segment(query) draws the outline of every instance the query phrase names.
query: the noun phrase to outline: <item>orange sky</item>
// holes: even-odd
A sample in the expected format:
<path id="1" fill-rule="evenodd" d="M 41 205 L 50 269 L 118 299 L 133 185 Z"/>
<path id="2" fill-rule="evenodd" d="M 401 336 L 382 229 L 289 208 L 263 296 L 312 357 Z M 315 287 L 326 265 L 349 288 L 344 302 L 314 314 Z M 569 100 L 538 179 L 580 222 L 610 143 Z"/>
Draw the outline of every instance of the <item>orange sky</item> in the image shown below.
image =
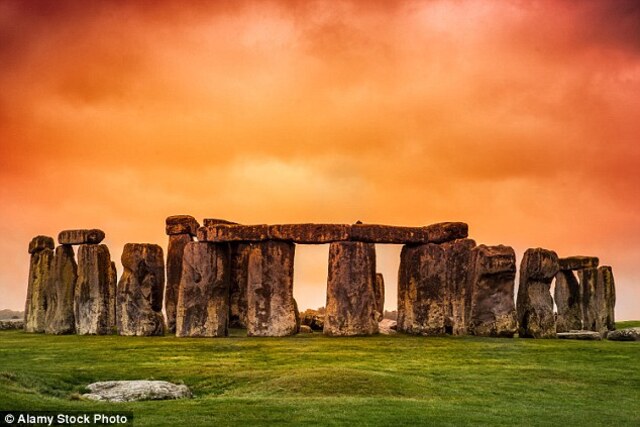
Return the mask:
<path id="1" fill-rule="evenodd" d="M 154 242 L 166 247 L 164 218 L 176 214 L 224 218 L 244 223 L 309 222 L 376 222 L 403 225 L 422 225 L 445 220 L 469 222 L 471 237 L 484 244 L 512 244 L 520 256 L 526 248 L 540 246 L 556 250 L 562 256 L 577 254 L 595 255 L 614 268 L 618 290 L 618 319 L 640 318 L 640 6 L 637 1 L 580 1 L 273 2 L 95 1 L 1 1 L 0 6 L 0 238 L 0 308 L 23 308 L 26 289 L 29 239 L 36 234 L 55 235 L 64 228 L 98 227 L 106 231 L 113 258 L 118 261 L 125 242 Z M 302 308 L 324 305 L 328 246 L 298 248 L 295 294 Z M 379 247 L 379 268 L 386 276 L 389 307 L 394 305 L 399 247 Z"/>

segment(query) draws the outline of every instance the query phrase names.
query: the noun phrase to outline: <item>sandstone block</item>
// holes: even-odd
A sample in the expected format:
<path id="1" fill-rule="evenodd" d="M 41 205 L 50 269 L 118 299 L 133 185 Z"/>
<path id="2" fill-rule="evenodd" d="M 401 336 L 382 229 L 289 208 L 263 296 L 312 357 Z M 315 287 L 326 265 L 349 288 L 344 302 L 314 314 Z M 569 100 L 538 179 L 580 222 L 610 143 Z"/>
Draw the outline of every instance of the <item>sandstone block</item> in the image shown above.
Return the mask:
<path id="1" fill-rule="evenodd" d="M 65 230 L 59 233 L 58 238 L 58 243 L 62 245 L 98 244 L 101 243 L 105 237 L 104 231 L 97 229 L 77 229 L 75 230 Z"/>
<path id="2" fill-rule="evenodd" d="M 329 254 L 329 267 L 327 287 L 327 299 L 323 334 L 331 336 L 346 336 L 369 335 L 378 333 L 378 320 L 379 316 L 375 291 L 376 283 L 376 269 L 375 244 L 360 242 L 337 242 L 330 245 Z"/>
<path id="3" fill-rule="evenodd" d="M 456 335 L 466 335 L 468 322 L 470 317 L 471 300 L 472 290 L 470 278 L 472 262 L 472 250 L 476 245 L 476 241 L 469 239 L 458 239 L 453 241 L 444 243 L 441 245 L 445 252 L 446 262 L 446 270 L 447 280 L 446 284 L 448 295 L 447 299 L 445 328 L 447 332 Z"/>
<path id="4" fill-rule="evenodd" d="M 151 336 L 164 334 L 164 319 L 161 311 L 162 307 L 165 280 L 163 251 L 160 246 L 153 244 L 139 244 L 128 243 L 124 247 L 121 259 L 123 267 L 123 273 L 117 286 L 117 327 L 120 335 L 133 336 Z"/>
<path id="5" fill-rule="evenodd" d="M 89 334 L 94 335 L 100 335 L 111 334 L 116 320 L 112 318 L 115 290 L 110 288 L 114 287 L 111 270 L 111 261 L 108 247 L 102 244 L 88 244 L 79 246 L 77 256 L 78 276 L 74 296 L 74 312 L 76 333 L 83 335 Z"/>
<path id="6" fill-rule="evenodd" d="M 519 337 L 524 338 L 556 338 L 556 324 L 552 297 L 550 291 L 551 283 L 559 270 L 558 258 L 556 252 L 540 248 L 526 250 L 521 262 L 519 286 L 517 304 L 517 311 L 519 327 Z"/>
<path id="7" fill-rule="evenodd" d="M 214 225 L 224 224 L 229 225 L 238 225 L 238 223 L 222 219 L 212 218 L 205 218 L 203 221 L 203 226 L 206 227 Z"/>
<path id="8" fill-rule="evenodd" d="M 33 254 L 42 250 L 47 249 L 54 250 L 54 241 L 52 237 L 39 235 L 35 237 L 30 241 L 28 251 L 29 254 Z"/>
<path id="9" fill-rule="evenodd" d="M 378 313 L 377 318 L 378 322 L 382 321 L 384 314 L 385 289 L 384 282 L 384 278 L 382 273 L 376 273 L 376 278 L 374 291 L 376 303 L 376 310 Z"/>
<path id="10" fill-rule="evenodd" d="M 604 304 L 602 317 L 601 321 L 609 332 L 610 331 L 615 329 L 615 304 L 616 300 L 615 283 L 611 266 L 602 266 L 598 268 L 598 287 L 602 289 L 604 294 Z"/>
<path id="11" fill-rule="evenodd" d="M 350 226 L 338 224 L 282 224 L 280 225 L 270 225 L 268 231 L 268 235 L 270 239 L 287 241 L 304 244 L 317 244 L 330 243 L 336 241 L 343 241 L 349 239 L 349 234 Z"/>
<path id="12" fill-rule="evenodd" d="M 192 236 L 196 236 L 197 231 L 199 227 L 198 221 L 193 217 L 189 215 L 176 215 L 167 217 L 166 222 L 166 235 L 188 234 Z"/>
<path id="13" fill-rule="evenodd" d="M 429 243 L 442 243 L 459 239 L 464 239 L 468 237 L 468 226 L 466 223 L 458 222 L 444 222 L 430 225 L 425 227 L 425 229 Z"/>
<path id="14" fill-rule="evenodd" d="M 556 338 L 563 339 L 586 340 L 601 340 L 602 338 L 601 334 L 597 332 L 593 331 L 573 330 L 571 331 L 558 333 Z"/>
<path id="15" fill-rule="evenodd" d="M 197 235 L 199 241 L 205 241 L 222 243 L 229 242 L 261 242 L 269 239 L 269 225 L 236 225 L 218 224 L 199 228 Z"/>
<path id="16" fill-rule="evenodd" d="M 428 242 L 428 236 L 425 227 L 402 227 L 372 224 L 355 224 L 351 226 L 350 235 L 350 240 L 373 243 L 408 244 L 420 244 Z"/>
<path id="17" fill-rule="evenodd" d="M 189 234 L 177 234 L 169 236 L 167 255 L 166 270 L 165 311 L 167 319 L 167 331 L 173 335 L 176 331 L 176 322 L 179 288 L 182 274 L 184 250 L 187 244 L 193 241 L 193 237 Z"/>
<path id="18" fill-rule="evenodd" d="M 612 331 L 607 334 L 607 339 L 615 341 L 640 341 L 640 327 L 634 327 L 630 328 L 626 328 Z"/>
<path id="19" fill-rule="evenodd" d="M 560 270 L 576 270 L 588 268 L 597 268 L 600 260 L 596 257 L 584 256 L 571 256 L 573 257 L 560 258 L 559 261 Z"/>
<path id="20" fill-rule="evenodd" d="M 600 314 L 601 307 L 604 303 L 603 296 L 598 287 L 598 268 L 584 268 L 586 269 L 576 270 L 581 289 L 582 303 L 582 322 L 584 330 L 588 330 L 602 332 L 604 331 Z"/>
<path id="21" fill-rule="evenodd" d="M 226 336 L 228 332 L 229 296 L 229 246 L 204 242 L 189 242 L 184 249 L 181 280 L 179 290 L 176 324 L 176 336 L 181 337 L 219 337 Z"/>
<path id="22" fill-rule="evenodd" d="M 230 246 L 231 255 L 230 266 L 230 304 L 229 321 L 230 327 L 239 328 L 247 328 L 247 294 L 248 272 L 248 265 L 250 245 L 246 243 L 232 243 Z"/>
<path id="23" fill-rule="evenodd" d="M 192 394 L 186 385 L 179 385 L 163 381 L 134 380 L 132 381 L 107 381 L 88 384 L 87 389 L 91 392 L 82 395 L 83 398 L 95 401 L 118 402 L 125 402 L 151 400 L 179 399 L 192 397 Z"/>
<path id="24" fill-rule="evenodd" d="M 559 270 L 556 276 L 554 295 L 554 300 L 557 308 L 556 329 L 559 334 L 573 330 L 582 330 L 582 312 L 581 287 L 573 271 L 569 270 Z"/>
<path id="25" fill-rule="evenodd" d="M 48 304 L 47 299 L 51 285 L 53 273 L 53 269 L 54 253 L 51 247 L 53 246 L 53 239 L 45 236 L 38 236 L 31 241 L 30 248 L 31 253 L 28 283 L 24 319 L 24 331 L 32 333 L 40 333 L 45 331 L 46 327 L 46 315 Z"/>
<path id="26" fill-rule="evenodd" d="M 74 301 L 74 295 L 77 279 L 77 265 L 74 252 L 73 247 L 69 245 L 61 245 L 56 248 L 54 254 L 52 279 L 47 298 L 48 302 L 45 332 L 49 334 L 73 334 L 75 330 Z"/>

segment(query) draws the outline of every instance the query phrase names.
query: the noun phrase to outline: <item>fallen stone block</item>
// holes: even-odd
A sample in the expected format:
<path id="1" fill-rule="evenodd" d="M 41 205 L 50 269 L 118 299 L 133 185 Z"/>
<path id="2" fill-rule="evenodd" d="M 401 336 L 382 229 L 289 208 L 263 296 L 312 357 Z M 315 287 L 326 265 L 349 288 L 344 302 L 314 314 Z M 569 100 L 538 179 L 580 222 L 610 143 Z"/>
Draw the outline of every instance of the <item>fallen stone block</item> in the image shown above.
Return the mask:
<path id="1" fill-rule="evenodd" d="M 587 340 L 601 340 L 602 338 L 601 334 L 597 332 L 593 331 L 575 330 L 571 330 L 573 331 L 563 332 L 557 333 L 557 338 L 562 339 Z"/>
<path id="2" fill-rule="evenodd" d="M 113 402 L 125 402 L 151 400 L 160 400 L 190 398 L 192 394 L 186 385 L 179 385 L 163 381 L 133 380 L 135 381 L 108 381 L 89 384 L 87 388 L 90 392 L 81 396 L 89 400 Z"/>
<path id="3" fill-rule="evenodd" d="M 608 340 L 617 341 L 640 341 L 640 327 L 634 327 L 630 328 L 625 328 L 612 331 L 608 332 L 607 336 L 606 336 Z"/>

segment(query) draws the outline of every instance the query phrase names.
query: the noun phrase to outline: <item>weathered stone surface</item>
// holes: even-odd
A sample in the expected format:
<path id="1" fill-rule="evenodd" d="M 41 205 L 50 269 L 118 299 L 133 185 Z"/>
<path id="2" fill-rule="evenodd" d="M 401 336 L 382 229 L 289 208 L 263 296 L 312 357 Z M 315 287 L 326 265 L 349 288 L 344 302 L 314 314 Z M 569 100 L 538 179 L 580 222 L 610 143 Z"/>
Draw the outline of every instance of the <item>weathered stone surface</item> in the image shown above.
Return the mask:
<path id="1" fill-rule="evenodd" d="M 83 335 L 88 334 L 100 335 L 111 334 L 116 320 L 112 318 L 115 290 L 111 289 L 114 285 L 111 272 L 111 261 L 109 251 L 106 245 L 87 244 L 79 246 L 77 256 L 78 276 L 74 296 L 74 312 L 76 333 Z"/>
<path id="2" fill-rule="evenodd" d="M 4 320 L 0 320 L 0 330 L 23 330 L 25 324 L 24 319 L 2 319 Z"/>
<path id="3" fill-rule="evenodd" d="M 582 329 L 587 330 L 602 332 L 603 330 L 599 314 L 600 306 L 603 302 L 597 292 L 597 284 L 598 268 L 587 268 L 576 271 L 581 288 L 582 306 Z"/>
<path id="4" fill-rule="evenodd" d="M 550 290 L 552 282 L 559 270 L 558 255 L 553 251 L 540 248 L 526 250 L 521 262 L 519 286 L 517 302 L 517 312 L 519 328 L 518 333 L 521 338 L 556 338 L 556 324 L 554 312 L 553 301 Z"/>
<path id="5" fill-rule="evenodd" d="M 576 270 L 588 268 L 597 268 L 600 260 L 596 257 L 586 256 L 571 256 L 573 257 L 559 258 L 559 266 L 560 270 Z"/>
<path id="6" fill-rule="evenodd" d="M 230 327 L 237 328 L 246 328 L 247 322 L 247 293 L 248 271 L 248 265 L 250 245 L 246 243 L 232 243 L 230 246 L 231 253 L 230 276 L 230 304 L 229 321 Z"/>
<path id="7" fill-rule="evenodd" d="M 191 234 L 177 234 L 175 235 L 169 235 L 168 249 L 167 251 L 166 274 L 165 309 L 167 320 L 167 331 L 173 335 L 176 331 L 176 319 L 179 289 L 182 274 L 184 249 L 187 244 L 193 241 Z"/>
<path id="8" fill-rule="evenodd" d="M 53 241 L 52 237 L 38 236 L 31 241 L 30 250 L 31 255 L 30 260 L 29 274 L 24 319 L 24 327 L 26 332 L 35 333 L 45 332 L 46 324 L 46 313 L 48 305 L 47 299 L 53 275 L 53 269 L 54 253 L 52 249 Z"/>
<path id="9" fill-rule="evenodd" d="M 238 223 L 222 219 L 212 218 L 205 218 L 203 221 L 203 226 L 206 227 L 213 225 L 223 224 L 232 225 L 238 225 Z"/>
<path id="10" fill-rule="evenodd" d="M 582 316 L 581 287 L 573 271 L 569 270 L 559 270 L 555 279 L 554 300 L 557 308 L 556 325 L 556 331 L 559 333 L 582 329 Z"/>
<path id="11" fill-rule="evenodd" d="M 237 225 L 218 224 L 205 227 L 199 227 L 197 235 L 199 241 L 220 242 L 218 243 L 233 242 L 261 242 L 269 239 L 269 226 L 265 224 L 261 225 Z"/>
<path id="12" fill-rule="evenodd" d="M 77 279 L 77 265 L 74 252 L 73 247 L 69 245 L 61 245 L 55 249 L 51 284 L 48 290 L 46 322 L 45 332 L 49 334 L 71 334 L 75 332 L 74 299 L 74 295 Z"/>
<path id="13" fill-rule="evenodd" d="M 58 243 L 62 245 L 96 244 L 101 243 L 105 237 L 104 231 L 97 229 L 76 229 L 74 230 L 65 230 L 59 233 L 58 238 Z"/>
<path id="14" fill-rule="evenodd" d="M 42 250 L 47 249 L 54 250 L 54 241 L 52 237 L 40 235 L 35 237 L 30 241 L 28 251 L 29 254 L 33 254 Z"/>
<path id="15" fill-rule="evenodd" d="M 429 335 L 442 335 L 446 333 L 447 292 L 447 262 L 444 248 L 440 245 L 434 244 L 427 244 L 416 246 L 406 246 L 402 248 L 398 282 L 398 331 L 410 334 Z"/>
<path id="16" fill-rule="evenodd" d="M 608 340 L 619 341 L 640 341 L 640 327 L 634 327 L 630 328 L 626 328 L 608 332 L 607 337 Z"/>
<path id="17" fill-rule="evenodd" d="M 349 239 L 350 226 L 338 224 L 283 224 L 279 225 L 270 225 L 268 231 L 268 238 L 274 240 L 280 240 L 304 244 L 317 244 L 330 243 L 336 241 L 343 241 Z"/>
<path id="18" fill-rule="evenodd" d="M 300 325 L 299 329 L 299 333 L 303 334 L 306 333 L 312 333 L 313 331 L 310 326 L 304 325 Z"/>
<path id="19" fill-rule="evenodd" d="M 610 331 L 615 329 L 615 304 L 616 300 L 615 285 L 612 269 L 610 266 L 602 266 L 598 268 L 598 287 L 603 290 L 604 304 L 601 321 L 606 329 Z"/>
<path id="20" fill-rule="evenodd" d="M 186 385 L 178 385 L 163 381 L 133 380 L 135 381 L 110 381 L 93 383 L 86 386 L 90 393 L 83 394 L 83 398 L 91 400 L 114 402 L 124 402 L 148 400 L 160 400 L 190 398 L 192 394 Z"/>
<path id="21" fill-rule="evenodd" d="M 471 280 L 473 290 L 469 326 L 469 333 L 473 335 L 503 337 L 512 337 L 517 330 L 516 313 L 514 303 L 514 293 L 516 266 L 516 259 L 514 250 L 510 247 L 504 246 L 490 246 L 480 245 L 472 250 L 472 267 Z"/>
<path id="22" fill-rule="evenodd" d="M 557 338 L 562 339 L 587 340 L 601 340 L 602 338 L 601 334 L 597 332 L 593 331 L 575 330 L 570 330 L 572 331 L 557 333 Z"/>
<path id="23" fill-rule="evenodd" d="M 447 299 L 445 330 L 455 335 L 466 335 L 468 322 L 470 315 L 472 289 L 470 278 L 472 250 L 476 245 L 476 241 L 469 239 L 458 239 L 441 245 L 445 252 L 446 262 L 446 285 L 448 294 Z"/>
<path id="24" fill-rule="evenodd" d="M 196 236 L 197 231 L 199 227 L 198 221 L 193 217 L 189 215 L 177 215 L 173 216 L 166 217 L 166 235 L 188 234 L 192 236 Z"/>
<path id="25" fill-rule="evenodd" d="M 220 337 L 228 335 L 229 295 L 229 246 L 204 242 L 190 242 L 185 246 L 183 258 L 183 267 L 179 292 L 176 325 L 176 336 L 181 337 Z"/>
<path id="26" fill-rule="evenodd" d="M 393 320 L 389 319 L 384 319 L 379 322 L 379 333 L 382 334 L 387 335 L 391 335 L 397 333 L 397 322 Z"/>
<path id="27" fill-rule="evenodd" d="M 324 328 L 324 334 L 330 336 L 346 336 L 369 335 L 378 333 L 378 320 L 377 301 L 375 292 L 376 280 L 376 267 L 375 244 L 360 242 L 337 242 L 330 245 L 329 254 L 329 268 L 327 286 L 327 298 Z"/>
<path id="28" fill-rule="evenodd" d="M 425 227 L 402 227 L 382 225 L 372 224 L 355 224 L 351 226 L 350 235 L 350 240 L 374 243 L 407 244 L 420 244 L 428 242 L 428 235 Z"/>
<path id="29" fill-rule="evenodd" d="M 278 241 L 267 241 L 251 244 L 248 262 L 247 300 L 247 336 L 283 336 L 292 335 L 297 332 L 295 302 L 293 296 L 293 274 L 295 247 L 293 243 Z"/>
<path id="30" fill-rule="evenodd" d="M 301 313 L 301 324 L 309 326 L 312 330 L 317 331 L 322 331 L 324 328 L 324 314 L 319 312 L 316 310 L 307 309 L 305 312 Z"/>
<path id="31" fill-rule="evenodd" d="M 123 267 L 123 272 L 117 287 L 117 326 L 119 335 L 134 336 L 152 336 L 164 334 L 164 320 L 162 312 L 162 306 L 165 280 L 163 251 L 160 246 L 153 244 L 138 244 L 128 243 L 124 247 L 121 259 Z"/>
<path id="32" fill-rule="evenodd" d="M 464 239 L 468 237 L 468 226 L 466 223 L 458 222 L 444 222 L 430 225 L 425 227 L 425 229 L 428 243 L 442 243 L 459 239 Z"/>
<path id="33" fill-rule="evenodd" d="M 111 302 L 114 302 L 109 305 L 110 311 L 109 317 L 112 321 L 111 325 L 110 325 L 112 329 L 116 327 L 117 320 L 116 317 L 117 293 L 118 282 L 118 278 L 116 265 L 113 260 L 110 265 L 109 274 L 109 288 L 110 293 L 109 297 Z"/>
<path id="34" fill-rule="evenodd" d="M 378 322 L 382 321 L 384 314 L 385 289 L 384 280 L 382 273 L 376 273 L 376 277 L 374 290 L 375 300 L 376 302 L 375 309 L 377 312 L 376 318 Z"/>

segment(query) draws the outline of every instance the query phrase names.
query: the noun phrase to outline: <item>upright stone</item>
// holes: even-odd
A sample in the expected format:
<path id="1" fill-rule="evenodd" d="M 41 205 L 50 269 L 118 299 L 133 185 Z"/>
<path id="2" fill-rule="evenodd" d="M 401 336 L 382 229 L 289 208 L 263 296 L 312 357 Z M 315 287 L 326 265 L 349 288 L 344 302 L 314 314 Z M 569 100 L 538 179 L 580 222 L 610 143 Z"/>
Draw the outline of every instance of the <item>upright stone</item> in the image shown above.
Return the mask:
<path id="1" fill-rule="evenodd" d="M 24 319 L 24 331 L 32 333 L 40 333 L 45 331 L 46 325 L 47 299 L 48 289 L 51 285 L 54 255 L 53 249 L 54 245 L 53 238 L 46 236 L 36 236 L 31 240 L 28 251 L 31 255 L 30 260 L 29 274 Z"/>
<path id="2" fill-rule="evenodd" d="M 74 295 L 77 278 L 77 265 L 74 252 L 73 247 L 69 245 L 60 245 L 55 250 L 51 286 L 48 293 L 48 303 L 45 332 L 49 334 L 73 334 L 75 330 L 74 301 Z"/>
<path id="3" fill-rule="evenodd" d="M 470 277 L 472 250 L 476 245 L 475 241 L 470 239 L 458 239 L 441 245 L 445 251 L 446 263 L 446 272 L 447 280 L 446 284 L 448 295 L 447 302 L 446 325 L 446 332 L 455 335 L 466 335 L 469 316 L 470 316 L 471 298 L 472 291 Z"/>
<path id="4" fill-rule="evenodd" d="M 514 250 L 510 247 L 504 246 L 490 246 L 480 245 L 472 250 L 472 265 L 471 282 L 473 287 L 469 327 L 469 333 L 473 335 L 503 337 L 513 337 L 517 329 L 516 314 L 514 303 L 514 292 L 516 268 L 516 259 Z"/>
<path id="5" fill-rule="evenodd" d="M 599 298 L 597 294 L 596 295 L 598 270 L 597 268 L 586 268 L 584 269 L 577 270 L 578 279 L 581 287 L 582 304 L 583 326 L 584 330 L 598 331 L 598 333 L 601 329 L 600 319 L 598 314 Z"/>
<path id="6" fill-rule="evenodd" d="M 382 273 L 376 273 L 375 289 L 374 289 L 376 304 L 376 310 L 378 314 L 377 318 L 378 322 L 382 321 L 384 314 L 385 289 L 384 281 L 384 277 Z"/>
<path id="7" fill-rule="evenodd" d="M 375 247 L 374 243 L 352 242 L 339 242 L 330 244 L 326 307 L 323 334 L 331 336 L 346 336 L 369 335 L 378 333 L 379 312 L 375 289 L 376 285 L 376 264 Z"/>
<path id="8" fill-rule="evenodd" d="M 444 248 L 437 244 L 426 244 L 417 246 L 404 246 L 401 255 L 398 284 L 398 331 L 410 334 L 423 335 L 442 335 L 446 333 L 447 295 L 447 260 Z"/>
<path id="9" fill-rule="evenodd" d="M 166 234 L 171 235 L 188 234 L 192 236 L 196 236 L 199 224 L 195 218 L 189 215 L 176 215 L 174 216 L 170 216 L 166 218 Z"/>
<path id="10" fill-rule="evenodd" d="M 615 284 L 611 266 L 602 266 L 598 268 L 598 280 L 601 284 L 599 286 L 603 288 L 605 301 L 605 317 L 604 322 L 606 326 L 606 329 L 610 331 L 615 330 L 615 303 L 616 301 Z"/>
<path id="11" fill-rule="evenodd" d="M 230 327 L 237 328 L 247 328 L 247 294 L 248 272 L 248 262 L 250 249 L 250 245 L 246 243 L 232 243 L 230 246 L 231 255 L 230 268 L 230 304 L 229 321 Z"/>
<path id="12" fill-rule="evenodd" d="M 293 296 L 293 274 L 295 247 L 294 243 L 279 241 L 267 241 L 251 244 L 248 261 L 247 298 L 247 336 L 285 336 L 297 333 L 295 302 Z"/>
<path id="13" fill-rule="evenodd" d="M 116 314 L 116 305 L 118 281 L 117 270 L 115 262 L 111 261 L 109 272 L 109 289 L 111 293 L 109 297 L 110 305 L 109 304 L 110 313 L 109 317 L 112 321 L 111 325 L 110 325 L 112 329 L 116 327 L 116 321 L 117 323 Z"/>
<path id="14" fill-rule="evenodd" d="M 229 256 L 228 245 L 203 242 L 190 242 L 184 247 L 183 266 L 179 291 L 176 324 L 176 336 L 181 337 L 217 337 L 226 336 L 228 332 L 229 296 Z"/>
<path id="15" fill-rule="evenodd" d="M 523 338 L 556 338 L 556 324 L 553 306 L 553 299 L 550 291 L 551 283 L 559 270 L 558 256 L 555 252 L 540 248 L 526 250 L 521 262 L 519 286 L 517 302 L 517 311 L 519 327 L 519 336 Z"/>
<path id="16" fill-rule="evenodd" d="M 115 302 L 112 296 L 115 294 L 111 271 L 111 261 L 109 251 L 106 245 L 87 244 L 79 246 L 77 255 L 78 275 L 74 296 L 74 309 L 76 332 L 82 335 L 100 335 L 111 334 L 115 320 L 111 317 L 113 312 L 112 306 Z"/>
<path id="17" fill-rule="evenodd" d="M 563 333 L 575 330 L 583 330 L 582 319 L 581 286 L 572 270 L 559 270 L 555 279 L 554 300 L 557 308 L 556 329 L 557 333 Z"/>
<path id="18" fill-rule="evenodd" d="M 153 244 L 137 244 L 128 243 L 124 247 L 121 259 L 123 267 L 123 273 L 118 284 L 117 293 L 117 326 L 119 335 L 134 336 L 151 336 L 164 334 L 164 319 L 162 313 L 162 307 L 165 277 L 164 270 L 163 250 L 160 246 Z"/>
<path id="19" fill-rule="evenodd" d="M 176 332 L 176 322 L 178 298 L 183 266 L 183 258 L 184 250 L 187 244 L 193 241 L 191 234 L 176 234 L 174 235 L 169 235 L 169 240 L 167 253 L 166 276 L 165 307 L 165 311 L 167 319 L 167 326 L 168 332 L 172 334 Z"/>

